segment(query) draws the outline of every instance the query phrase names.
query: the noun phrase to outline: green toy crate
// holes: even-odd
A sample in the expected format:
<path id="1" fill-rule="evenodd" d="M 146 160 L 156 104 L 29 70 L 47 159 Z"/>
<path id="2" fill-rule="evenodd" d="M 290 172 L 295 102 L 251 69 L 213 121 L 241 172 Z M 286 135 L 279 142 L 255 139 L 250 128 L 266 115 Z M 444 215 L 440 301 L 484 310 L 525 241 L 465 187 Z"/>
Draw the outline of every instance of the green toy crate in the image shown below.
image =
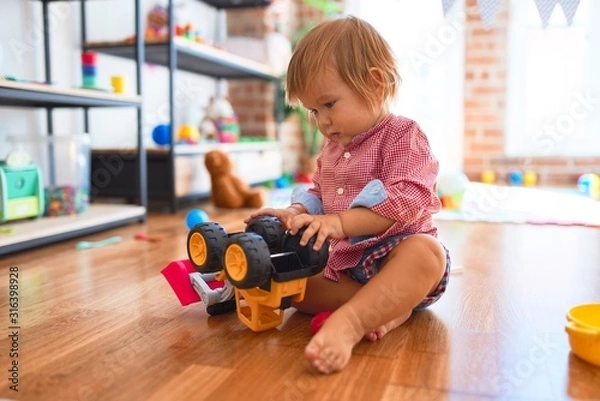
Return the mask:
<path id="1" fill-rule="evenodd" d="M 43 180 L 41 172 L 37 165 L 31 164 L 26 166 L 16 167 L 9 166 L 6 162 L 2 161 L 0 164 L 0 222 L 36 217 L 42 216 L 44 211 L 44 195 Z"/>

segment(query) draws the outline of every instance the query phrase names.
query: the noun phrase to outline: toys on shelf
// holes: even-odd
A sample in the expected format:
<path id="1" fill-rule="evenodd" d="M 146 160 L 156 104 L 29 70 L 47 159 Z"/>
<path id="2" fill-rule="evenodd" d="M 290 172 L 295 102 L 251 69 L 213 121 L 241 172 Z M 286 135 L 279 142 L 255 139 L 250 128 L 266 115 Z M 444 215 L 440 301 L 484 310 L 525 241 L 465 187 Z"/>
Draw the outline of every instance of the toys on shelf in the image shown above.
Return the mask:
<path id="1" fill-rule="evenodd" d="M 185 24 L 176 24 L 175 29 L 175 35 L 192 41 L 198 43 L 205 43 L 205 39 L 198 30 L 194 30 L 194 26 L 190 22 Z"/>
<path id="2" fill-rule="evenodd" d="M 194 126 L 190 124 L 183 124 L 177 132 L 177 142 L 180 143 L 191 144 L 195 144 L 199 143 L 200 139 L 200 131 Z"/>
<path id="3" fill-rule="evenodd" d="M 85 88 L 97 88 L 98 84 L 97 79 L 97 53 L 90 51 L 85 51 L 81 53 L 82 73 L 82 86 Z"/>
<path id="4" fill-rule="evenodd" d="M 8 137 L 8 141 L 13 144 L 14 152 L 27 155 L 43 174 L 40 180 L 42 185 L 40 195 L 44 199 L 41 203 L 43 215 L 53 217 L 79 214 L 87 210 L 89 203 L 91 177 L 90 166 L 91 152 L 90 148 L 91 142 L 88 134 L 78 134 L 74 135 L 20 136 Z"/>
<path id="5" fill-rule="evenodd" d="M 528 187 L 532 187 L 537 185 L 538 181 L 538 176 L 536 172 L 531 170 L 527 170 L 523 173 L 523 177 L 522 181 L 524 186 Z"/>
<path id="6" fill-rule="evenodd" d="M 302 302 L 305 293 L 307 278 L 322 271 L 328 259 L 328 244 L 324 244 L 318 252 L 313 250 L 315 236 L 304 246 L 299 243 L 304 230 L 300 230 L 296 235 L 291 235 L 284 230 L 278 219 L 268 216 L 260 216 L 251 220 L 246 226 L 245 231 L 228 234 L 218 223 L 207 222 L 194 226 L 189 232 L 187 238 L 187 251 L 189 260 L 172 262 L 161 271 L 183 306 L 200 301 L 204 304 L 209 315 L 216 315 L 237 310 L 238 319 L 253 331 L 260 332 L 276 327 L 282 323 L 285 309 L 291 307 L 293 302 Z"/>
<path id="7" fill-rule="evenodd" d="M 523 173 L 522 171 L 518 169 L 513 169 L 515 170 L 510 171 L 507 176 L 507 181 L 509 185 L 515 186 L 519 186 L 523 184 Z"/>
<path id="8" fill-rule="evenodd" d="M 600 200 L 600 176 L 594 173 L 585 173 L 580 175 L 577 182 L 577 187 L 579 192 L 591 198 L 596 200 Z"/>
<path id="9" fill-rule="evenodd" d="M 45 212 L 45 216 L 53 216 L 51 217 L 79 214 L 87 209 L 88 199 L 87 193 L 80 188 L 70 185 L 57 186 L 55 185 L 51 185 L 45 188 L 45 203 L 46 207 Z"/>
<path id="10" fill-rule="evenodd" d="M 0 161 L 0 222 L 42 216 L 44 212 L 44 192 L 42 172 L 39 167 L 31 162 L 27 153 L 20 151 L 14 151 L 8 155 L 5 161 Z"/>
<path id="11" fill-rule="evenodd" d="M 217 140 L 222 143 L 229 143 L 238 142 L 241 134 L 238 119 L 229 101 L 225 98 L 221 97 L 217 98 L 211 97 L 206 109 L 206 115 L 200 125 L 201 135 L 208 141 L 212 141 Z"/>
<path id="12" fill-rule="evenodd" d="M 146 40 L 156 42 L 164 41 L 168 40 L 168 30 L 169 18 L 170 18 L 168 10 L 164 5 L 157 4 L 147 13 L 147 24 L 144 35 Z M 175 23 L 175 29 L 174 34 L 179 37 L 187 39 L 197 43 L 204 43 L 205 41 L 199 30 L 194 29 L 194 25 L 189 22 L 184 24 L 179 23 Z"/>
<path id="13" fill-rule="evenodd" d="M 494 184 L 496 180 L 496 175 L 495 171 L 491 170 L 483 170 L 481 174 L 481 182 L 487 184 Z"/>
<path id="14" fill-rule="evenodd" d="M 160 124 L 155 126 L 152 132 L 152 138 L 156 144 L 161 145 L 166 145 L 170 144 L 170 140 L 171 132 L 170 124 Z"/>
<path id="15" fill-rule="evenodd" d="M 440 174 L 438 179 L 437 188 L 437 192 L 443 207 L 447 209 L 453 209 L 457 210 L 461 208 L 465 192 L 470 181 L 464 172 L 460 171 L 448 171 Z"/>
<path id="16" fill-rule="evenodd" d="M 159 41 L 168 39 L 168 26 L 169 16 L 167 8 L 157 3 L 147 14 L 147 24 L 145 32 L 145 38 L 151 40 Z"/>
<path id="17" fill-rule="evenodd" d="M 113 75 L 115 76 L 111 76 L 111 82 L 112 88 L 114 93 L 121 94 L 125 94 L 126 90 L 126 80 L 124 76 L 120 75 Z"/>

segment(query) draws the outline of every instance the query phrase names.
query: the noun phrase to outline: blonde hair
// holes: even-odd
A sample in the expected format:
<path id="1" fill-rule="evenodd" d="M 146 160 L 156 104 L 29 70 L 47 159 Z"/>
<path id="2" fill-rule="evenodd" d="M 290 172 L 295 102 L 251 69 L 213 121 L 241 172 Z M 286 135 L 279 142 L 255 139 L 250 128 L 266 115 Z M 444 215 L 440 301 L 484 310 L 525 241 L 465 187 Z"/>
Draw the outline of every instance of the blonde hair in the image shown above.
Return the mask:
<path id="1" fill-rule="evenodd" d="M 352 16 L 323 21 L 315 26 L 298 42 L 288 67 L 286 87 L 287 95 L 287 101 L 291 104 L 298 104 L 301 96 L 311 89 L 311 83 L 316 75 L 325 71 L 334 71 L 346 85 L 372 107 L 376 106 L 381 102 L 388 103 L 393 99 L 400 84 L 401 80 L 391 48 L 374 27 L 365 21 Z M 382 74 L 383 84 L 383 99 L 374 88 L 373 77 L 371 73 L 372 68 L 378 68 Z"/>

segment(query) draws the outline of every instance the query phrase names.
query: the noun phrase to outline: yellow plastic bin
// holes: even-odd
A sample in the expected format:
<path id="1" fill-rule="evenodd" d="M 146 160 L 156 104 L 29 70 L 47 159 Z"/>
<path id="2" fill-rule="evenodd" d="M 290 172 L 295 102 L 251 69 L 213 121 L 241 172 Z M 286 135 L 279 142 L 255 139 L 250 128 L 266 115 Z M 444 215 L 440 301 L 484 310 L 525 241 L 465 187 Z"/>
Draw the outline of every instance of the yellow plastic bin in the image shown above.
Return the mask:
<path id="1" fill-rule="evenodd" d="M 577 305 L 571 308 L 567 314 L 567 323 L 565 328 L 569 338 L 569 342 L 573 353 L 584 360 L 595 365 L 600 366 L 600 302 Z"/>
<path id="2" fill-rule="evenodd" d="M 13 151 L 23 151 L 27 153 L 32 163 L 38 166 L 42 172 L 44 183 L 45 216 L 57 216 L 78 214 L 86 211 L 89 205 L 91 173 L 90 169 L 91 147 L 89 135 L 85 134 L 64 135 L 55 134 L 44 136 L 12 136 L 7 139 Z"/>

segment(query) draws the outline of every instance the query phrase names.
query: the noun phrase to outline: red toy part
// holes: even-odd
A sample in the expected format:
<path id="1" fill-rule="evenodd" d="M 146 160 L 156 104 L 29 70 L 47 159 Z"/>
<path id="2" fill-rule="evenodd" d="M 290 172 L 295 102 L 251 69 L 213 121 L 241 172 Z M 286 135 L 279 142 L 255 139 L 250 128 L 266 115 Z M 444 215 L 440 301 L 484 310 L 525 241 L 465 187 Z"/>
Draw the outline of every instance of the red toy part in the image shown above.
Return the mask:
<path id="1" fill-rule="evenodd" d="M 332 314 L 332 312 L 326 311 L 327 312 L 322 312 L 315 315 L 311 321 L 311 333 L 316 334 L 322 326 L 327 318 Z"/>
<path id="2" fill-rule="evenodd" d="M 161 272 L 170 285 L 176 295 L 182 306 L 186 306 L 192 303 L 201 301 L 200 297 L 191 284 L 189 274 L 196 272 L 196 271 L 187 258 L 186 260 L 174 261 L 168 264 Z M 208 285 L 211 289 L 219 288 L 223 286 L 225 282 L 219 281 L 209 282 Z"/>

